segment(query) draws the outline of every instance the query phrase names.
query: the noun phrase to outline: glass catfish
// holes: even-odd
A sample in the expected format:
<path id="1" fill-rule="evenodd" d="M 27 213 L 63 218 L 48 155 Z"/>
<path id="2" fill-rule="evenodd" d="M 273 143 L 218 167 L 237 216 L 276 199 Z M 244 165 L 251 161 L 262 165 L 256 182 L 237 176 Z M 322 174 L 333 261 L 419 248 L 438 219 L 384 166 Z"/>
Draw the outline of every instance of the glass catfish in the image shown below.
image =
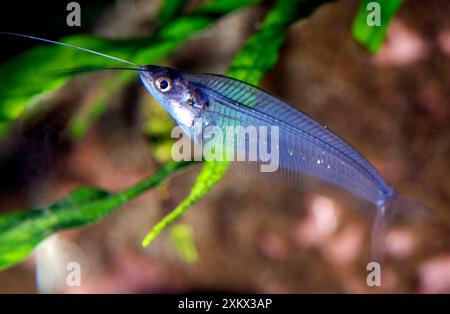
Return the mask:
<path id="1" fill-rule="evenodd" d="M 229 126 L 277 126 L 279 130 L 277 148 L 279 152 L 279 161 L 280 169 L 268 175 L 273 179 L 301 189 L 315 189 L 326 194 L 332 194 L 350 201 L 353 207 L 368 209 L 375 217 L 372 235 L 372 253 L 374 259 L 381 259 L 385 228 L 398 212 L 407 216 L 418 214 L 428 216 L 429 210 L 423 205 L 397 193 L 362 155 L 336 134 L 295 107 L 256 87 L 241 81 L 221 75 L 188 73 L 177 69 L 153 65 L 141 66 L 131 62 L 76 46 L 27 35 L 11 33 L 2 33 L 33 39 L 77 49 L 131 65 L 134 68 L 118 68 L 138 71 L 142 83 L 149 92 L 173 118 L 185 133 L 195 141 L 203 141 L 195 130 L 213 126 L 223 130 Z M 243 145 L 245 150 L 251 145 Z"/>

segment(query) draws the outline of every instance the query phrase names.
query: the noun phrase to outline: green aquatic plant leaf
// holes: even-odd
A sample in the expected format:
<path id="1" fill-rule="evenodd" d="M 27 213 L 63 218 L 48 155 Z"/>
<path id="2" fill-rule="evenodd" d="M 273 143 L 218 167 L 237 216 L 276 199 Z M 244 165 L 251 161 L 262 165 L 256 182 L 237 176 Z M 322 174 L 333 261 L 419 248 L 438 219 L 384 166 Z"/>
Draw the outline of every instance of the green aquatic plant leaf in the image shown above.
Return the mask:
<path id="1" fill-rule="evenodd" d="M 158 172 L 139 183 L 119 193 L 111 193 L 88 187 L 79 188 L 62 199 L 49 206 L 30 210 L 26 210 L 9 213 L 0 216 L 0 269 L 4 269 L 23 261 L 41 241 L 56 232 L 64 229 L 83 226 L 94 223 L 112 212 L 125 203 L 135 198 L 144 192 L 158 185 L 171 174 L 186 167 L 189 163 L 185 162 L 179 163 L 171 162 L 162 167 Z"/>
<path id="2" fill-rule="evenodd" d="M 352 34 L 355 40 L 365 47 L 372 53 L 377 53 L 381 47 L 383 43 L 390 23 L 403 2 L 403 0 L 361 0 L 361 1 L 352 25 Z"/>
<path id="3" fill-rule="evenodd" d="M 277 63 L 280 49 L 285 40 L 286 35 L 290 25 L 299 18 L 309 16 L 313 10 L 326 1 L 286 0 L 278 0 L 273 7 L 268 13 L 259 30 L 249 39 L 233 61 L 226 75 L 242 80 L 255 85 L 259 84 L 266 73 Z M 150 231 L 142 241 L 142 246 L 146 247 L 170 224 L 183 215 L 190 206 L 201 199 L 212 189 L 215 184 L 221 180 L 229 168 L 231 162 L 225 161 L 205 161 L 201 170 L 194 183 L 189 195 L 172 211 L 160 220 Z"/>
<path id="4" fill-rule="evenodd" d="M 46 95 L 50 94 L 61 87 L 74 76 L 80 73 L 74 72 L 69 72 L 64 75 L 55 75 L 54 71 L 64 69 L 86 67 L 113 67 L 118 62 L 65 47 L 46 44 L 29 50 L 10 60 L 0 66 L 0 139 L 5 136 L 15 120 L 29 107 Z M 84 35 L 74 35 L 61 39 L 62 42 L 104 53 L 139 64 L 147 64 L 154 63 L 171 53 L 187 39 L 194 34 L 213 24 L 218 18 L 237 9 L 259 2 L 261 0 L 246 0 L 242 1 L 226 0 L 209 1 L 203 6 L 186 15 L 171 19 L 159 27 L 153 36 L 146 38 L 119 40 L 115 40 Z M 136 77 L 136 73 L 121 73 L 118 79 L 114 78 L 105 83 L 106 91 L 100 95 L 98 102 L 87 112 L 78 116 L 70 124 L 72 133 L 75 137 L 83 135 L 89 126 L 106 108 L 108 96 Z M 231 2 L 235 3 L 229 6 L 229 10 L 224 10 L 223 2 Z M 7 40 L 4 36 L 1 40 Z"/>

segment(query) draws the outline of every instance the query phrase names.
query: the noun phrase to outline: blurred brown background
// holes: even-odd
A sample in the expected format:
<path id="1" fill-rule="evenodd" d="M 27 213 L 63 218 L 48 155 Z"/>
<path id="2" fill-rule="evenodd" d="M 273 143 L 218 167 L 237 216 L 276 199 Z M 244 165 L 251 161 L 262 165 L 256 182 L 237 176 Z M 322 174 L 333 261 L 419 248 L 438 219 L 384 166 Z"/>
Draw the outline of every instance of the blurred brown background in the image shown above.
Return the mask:
<path id="1" fill-rule="evenodd" d="M 186 196 L 198 170 L 193 167 L 120 209 L 97 225 L 61 233 L 47 242 L 26 263 L 0 273 L 0 292 L 36 292 L 34 257 L 38 256 L 40 267 L 56 271 L 64 261 L 78 260 L 82 267 L 82 283 L 80 287 L 55 286 L 50 278 L 39 283 L 42 292 L 217 292 L 450 292 L 450 2 L 443 0 L 424 1 L 414 0 L 406 1 L 390 26 L 386 43 L 378 55 L 371 56 L 351 38 L 350 26 L 358 4 L 357 0 L 342 0 L 322 7 L 308 20 L 296 23 L 290 31 L 278 65 L 265 79 L 263 87 L 300 108 L 338 133 L 366 156 L 392 185 L 402 192 L 428 205 L 437 215 L 436 221 L 399 222 L 392 227 L 387 236 L 387 257 L 383 266 L 382 288 L 371 288 L 366 285 L 366 265 L 369 258 L 371 219 L 316 195 L 307 195 L 244 176 L 232 170 L 207 197 L 190 209 L 180 222 L 193 229 L 198 257 L 197 263 L 188 263 L 178 253 L 165 231 L 148 250 L 140 248 L 140 240 L 154 223 Z M 66 141 L 63 127 L 74 107 L 96 90 L 95 81 L 109 74 L 94 74 L 76 79 L 58 93 L 58 106 L 40 122 L 24 128 L 8 151 L 9 180 L 1 179 L 0 210 L 4 211 L 49 203 L 81 185 L 95 186 L 110 191 L 118 191 L 150 175 L 160 167 L 152 139 L 145 135 L 145 117 L 162 114 L 138 82 L 113 98 L 107 112 L 81 141 L 74 143 Z M 223 19 L 214 27 L 192 39 L 164 63 L 187 70 L 223 73 L 239 48 L 256 28 L 265 11 L 260 7 L 243 10 Z M 146 34 L 158 5 L 155 1 L 122 1 L 123 7 L 111 7 L 97 24 L 95 33 L 101 35 L 128 36 Z"/>

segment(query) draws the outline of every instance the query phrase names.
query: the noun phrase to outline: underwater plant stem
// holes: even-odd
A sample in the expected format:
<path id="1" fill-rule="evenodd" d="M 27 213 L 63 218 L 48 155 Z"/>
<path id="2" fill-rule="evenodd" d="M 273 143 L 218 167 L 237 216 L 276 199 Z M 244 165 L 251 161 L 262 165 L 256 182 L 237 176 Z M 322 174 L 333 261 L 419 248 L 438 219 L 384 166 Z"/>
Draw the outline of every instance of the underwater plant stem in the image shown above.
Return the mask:
<path id="1" fill-rule="evenodd" d="M 171 162 L 164 165 L 158 172 L 137 184 L 119 193 L 123 201 L 126 202 L 140 195 L 140 194 L 157 185 L 174 172 L 182 169 L 194 162 L 184 161 L 182 162 Z"/>
<path id="2" fill-rule="evenodd" d="M 188 209 L 190 204 L 186 204 L 188 200 L 189 199 L 185 199 L 185 201 L 181 203 L 173 210 L 157 223 L 145 237 L 142 241 L 142 246 L 145 247 L 149 246 L 150 244 L 161 232 L 163 230 L 170 224 L 175 221 Z"/>
<path id="3" fill-rule="evenodd" d="M 194 185 L 188 197 L 183 200 L 177 207 L 159 221 L 150 231 L 141 242 L 142 247 L 148 247 L 154 239 L 170 224 L 174 222 L 184 214 L 191 205 L 203 197 L 215 183 L 221 179 L 224 173 L 228 170 L 230 163 L 226 161 L 222 162 L 217 161 L 217 162 L 207 161 L 203 162 L 204 167 L 198 176 Z"/>

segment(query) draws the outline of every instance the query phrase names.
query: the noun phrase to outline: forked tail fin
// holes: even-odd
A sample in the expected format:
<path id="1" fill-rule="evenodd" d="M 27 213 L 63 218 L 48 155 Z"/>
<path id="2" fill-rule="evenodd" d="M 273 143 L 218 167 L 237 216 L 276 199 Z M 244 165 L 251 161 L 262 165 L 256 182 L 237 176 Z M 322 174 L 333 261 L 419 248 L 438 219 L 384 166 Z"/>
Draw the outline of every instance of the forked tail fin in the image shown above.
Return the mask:
<path id="1" fill-rule="evenodd" d="M 378 262 L 382 262 L 384 257 L 385 247 L 385 238 L 388 227 L 393 221 L 397 215 L 399 215 L 408 219 L 425 219 L 429 220 L 435 218 L 434 213 L 426 206 L 408 197 L 395 193 L 393 195 L 377 206 L 377 211 L 372 230 L 372 246 L 371 250 L 372 254 L 372 260 Z"/>

